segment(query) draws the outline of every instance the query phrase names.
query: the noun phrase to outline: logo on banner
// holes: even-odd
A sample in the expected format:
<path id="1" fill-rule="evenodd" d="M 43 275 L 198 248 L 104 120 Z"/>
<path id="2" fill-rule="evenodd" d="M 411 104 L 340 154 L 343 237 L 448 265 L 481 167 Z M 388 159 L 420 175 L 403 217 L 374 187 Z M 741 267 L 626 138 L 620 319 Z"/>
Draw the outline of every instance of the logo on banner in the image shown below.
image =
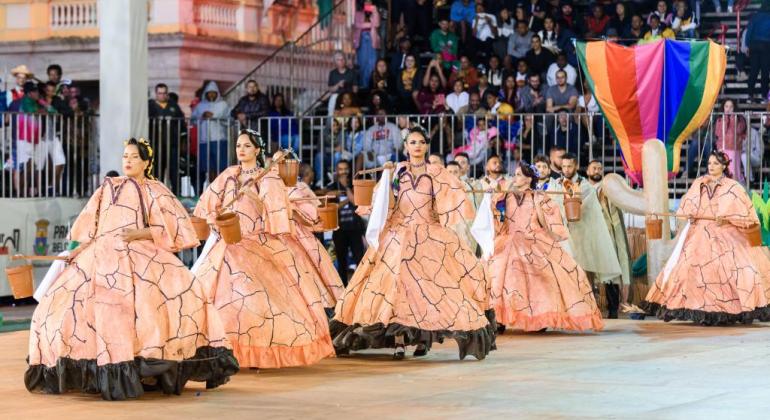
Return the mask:
<path id="1" fill-rule="evenodd" d="M 12 234 L 8 236 L 0 232 L 0 255 L 8 255 L 12 252 L 16 253 L 19 251 L 21 232 L 19 229 L 13 229 Z"/>
<path id="2" fill-rule="evenodd" d="M 36 231 L 34 245 L 34 251 L 35 255 L 41 255 L 39 256 L 47 255 L 48 243 L 48 227 L 50 223 L 47 219 L 41 219 L 35 222 L 36 227 Z"/>

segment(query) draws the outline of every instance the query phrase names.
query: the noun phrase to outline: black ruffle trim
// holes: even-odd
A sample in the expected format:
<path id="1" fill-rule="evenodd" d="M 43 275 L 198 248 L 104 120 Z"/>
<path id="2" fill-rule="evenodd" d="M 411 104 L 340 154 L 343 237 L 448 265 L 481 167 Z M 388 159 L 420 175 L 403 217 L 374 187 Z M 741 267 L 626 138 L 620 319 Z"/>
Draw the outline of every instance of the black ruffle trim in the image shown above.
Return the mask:
<path id="1" fill-rule="evenodd" d="M 687 321 L 691 321 L 698 324 L 710 326 L 717 325 L 726 325 L 735 323 L 750 324 L 755 320 L 762 322 L 766 322 L 770 321 L 770 306 L 763 307 L 735 314 L 723 312 L 709 312 L 705 311 L 681 308 L 677 309 L 671 309 L 654 302 L 643 301 L 639 306 L 649 315 L 653 315 L 666 322 L 674 320 Z"/>
<path id="2" fill-rule="evenodd" d="M 91 394 L 100 394 L 104 400 L 121 400 L 140 397 L 145 391 L 160 390 L 165 394 L 181 394 L 187 381 L 206 382 L 206 389 L 215 388 L 229 381 L 229 377 L 238 372 L 239 365 L 231 350 L 223 347 L 207 347 L 199 347 L 193 357 L 180 361 L 136 357 L 133 361 L 129 361 L 98 366 L 95 359 L 81 359 L 61 358 L 57 360 L 57 365 L 52 367 L 41 365 L 29 366 L 25 374 L 25 385 L 29 391 L 40 390 L 45 393 L 58 394 L 73 390 Z"/>
<path id="3" fill-rule="evenodd" d="M 333 338 L 333 343 L 338 355 L 345 354 L 352 350 L 362 350 L 372 348 L 395 348 L 395 336 L 403 336 L 405 345 L 410 346 L 423 345 L 429 350 L 434 342 L 442 343 L 447 338 L 454 339 L 458 345 L 460 360 L 464 359 L 467 355 L 471 355 L 480 360 L 484 359 L 489 352 L 496 349 L 495 336 L 497 327 L 494 310 L 486 310 L 485 314 L 489 323 L 486 327 L 471 331 L 454 331 L 448 330 L 430 331 L 395 323 L 386 325 L 381 323 L 365 326 L 358 324 L 348 325 L 333 319 L 330 323 L 330 331 Z"/>

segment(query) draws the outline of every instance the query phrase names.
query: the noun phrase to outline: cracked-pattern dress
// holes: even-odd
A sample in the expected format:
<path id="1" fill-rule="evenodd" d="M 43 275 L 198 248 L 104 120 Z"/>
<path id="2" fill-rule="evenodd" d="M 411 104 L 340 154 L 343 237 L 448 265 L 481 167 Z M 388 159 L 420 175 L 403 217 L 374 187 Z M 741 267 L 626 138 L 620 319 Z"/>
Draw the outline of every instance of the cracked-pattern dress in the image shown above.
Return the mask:
<path id="1" fill-rule="evenodd" d="M 696 180 L 682 199 L 677 214 L 682 216 L 707 217 L 721 217 L 726 219 L 726 224 L 719 226 L 715 220 L 696 220 L 691 223 L 680 255 L 666 280 L 664 271 L 660 273 L 641 306 L 665 321 L 676 320 L 688 320 L 707 325 L 738 322 L 749 323 L 756 319 L 763 321 L 770 321 L 769 290 L 770 262 L 761 247 L 751 247 L 741 230 L 760 223 L 747 193 L 739 183 L 723 176 L 711 189 L 705 176 Z"/>
<path id="2" fill-rule="evenodd" d="M 580 331 L 592 330 L 597 331 L 603 328 L 602 318 L 585 272 L 561 246 L 560 241 L 566 240 L 569 234 L 563 223 L 558 205 L 545 194 L 527 194 L 497 193 L 493 200 L 495 207 L 505 216 L 497 219 L 496 225 L 495 250 L 488 264 L 488 272 L 490 279 L 490 301 L 499 324 L 525 331 L 537 331 L 545 328 Z M 509 189 L 510 185 L 504 185 L 504 189 Z M 552 232 L 555 238 L 548 234 Z"/>
<path id="3" fill-rule="evenodd" d="M 304 252 L 313 264 L 317 273 L 316 279 L 321 281 L 319 289 L 322 291 L 323 307 L 333 309 L 344 292 L 344 285 L 328 253 L 323 245 L 315 236 L 315 232 L 323 232 L 319 215 L 318 208 L 321 204 L 321 200 L 315 199 L 316 195 L 305 182 L 298 182 L 295 187 L 289 187 L 289 199 L 305 199 L 292 203 L 293 211 L 302 213 L 306 219 L 313 222 L 313 226 L 306 226 L 294 220 L 294 234 L 292 239 L 286 242 L 294 252 Z"/>
<path id="4" fill-rule="evenodd" d="M 88 393 L 100 393 L 104 399 L 117 400 L 141 396 L 146 388 L 179 394 L 188 380 L 205 381 L 209 388 L 223 384 L 238 371 L 238 365 L 229 347 L 223 327 L 215 309 L 207 302 L 202 286 L 173 253 L 199 244 L 186 211 L 169 190 L 158 181 L 119 177 L 106 179 L 92 196 L 71 228 L 70 239 L 80 242 L 81 251 L 50 286 L 34 312 L 30 330 L 28 369 L 25 375 L 27 389 L 55 393 L 77 390 Z M 121 236 L 123 229 L 139 229 L 149 227 L 153 240 L 124 241 Z"/>
<path id="5" fill-rule="evenodd" d="M 425 173 L 415 177 L 402 164 L 397 167 L 394 182 L 395 202 L 388 215 L 377 249 L 370 247 L 349 283 L 342 299 L 338 304 L 331 328 L 338 353 L 361 349 L 395 347 L 395 336 L 402 335 L 406 345 L 424 344 L 429 348 L 432 342 L 453 338 L 457 341 L 461 359 L 470 354 L 481 360 L 494 348 L 494 312 L 489 310 L 487 282 L 484 267 L 467 245 L 450 226 L 457 226 L 463 219 L 472 220 L 474 212 L 462 183 L 442 168 L 428 164 Z"/>
<path id="6" fill-rule="evenodd" d="M 242 240 L 235 244 L 226 244 L 220 237 L 195 272 L 220 315 L 228 337 L 241 367 L 274 368 L 309 365 L 334 354 L 322 297 L 324 290 L 313 266 L 305 254 L 291 249 L 288 244 L 294 227 L 289 215 L 288 190 L 278 175 L 278 169 L 274 168 L 255 185 L 250 185 L 250 191 L 259 196 L 261 206 L 245 193 L 228 209 L 236 212 L 239 217 Z M 240 188 L 240 166 L 234 166 L 227 169 L 214 180 L 202 195 L 194 212 L 196 216 L 207 219 L 214 232 L 218 234 L 218 228 L 214 222 L 219 207 L 229 202 Z"/>

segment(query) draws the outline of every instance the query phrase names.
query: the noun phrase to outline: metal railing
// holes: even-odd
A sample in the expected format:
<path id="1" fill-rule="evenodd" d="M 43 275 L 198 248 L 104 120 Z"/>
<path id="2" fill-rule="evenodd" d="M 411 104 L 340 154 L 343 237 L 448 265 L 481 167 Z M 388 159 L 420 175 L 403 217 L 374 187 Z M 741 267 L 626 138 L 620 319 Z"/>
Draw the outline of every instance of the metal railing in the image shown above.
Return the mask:
<path id="1" fill-rule="evenodd" d="M 256 80 L 259 84 L 262 92 L 272 97 L 279 92 L 299 110 L 305 111 L 326 93 L 329 71 L 333 66 L 331 52 L 341 51 L 349 58 L 353 56 L 352 25 L 355 4 L 353 0 L 337 0 L 330 11 L 319 17 L 317 21 L 293 41 L 286 42 L 225 92 L 224 98 L 232 108 L 246 93 L 247 80 Z"/>
<path id="2" fill-rule="evenodd" d="M 420 124 L 431 136 L 431 151 L 448 161 L 461 151 L 469 155 L 471 177 L 482 177 L 487 158 L 494 155 L 501 157 L 506 171 L 512 173 L 520 159 L 532 163 L 536 155 L 547 153 L 555 144 L 576 155 L 582 168 L 593 159 L 602 161 L 607 172 L 623 173 L 621 153 L 600 114 L 523 114 L 512 116 L 488 116 L 481 112 L 476 115 L 408 115 L 329 117 L 267 117 L 247 122 L 248 128 L 260 131 L 265 140 L 268 157 L 279 148 L 292 147 L 304 164 L 306 181 L 319 188 L 332 181 L 336 162 L 350 160 L 355 169 L 373 168 L 385 162 L 403 160 L 402 134 L 408 128 Z M 0 157 L 5 164 L 0 176 L 0 197 L 43 197 L 62 196 L 87 197 L 98 183 L 98 153 L 121 153 L 121 150 L 99 151 L 96 131 L 98 116 L 65 117 L 58 115 L 5 114 L 0 127 Z M 182 119 L 160 118 L 150 120 L 149 138 L 155 149 L 155 175 L 181 197 L 195 197 L 227 166 L 236 164 L 234 145 L 242 125 L 235 119 Z M 770 113 L 743 112 L 727 115 L 715 113 L 682 145 L 680 171 L 671 177 L 669 184 L 672 198 L 683 194 L 695 177 L 705 173 L 708 156 L 712 147 L 731 151 L 735 159 L 736 178 L 752 189 L 760 189 L 770 174 L 770 156 L 765 147 L 770 127 Z M 60 149 L 66 163 L 56 172 L 61 156 Z"/>

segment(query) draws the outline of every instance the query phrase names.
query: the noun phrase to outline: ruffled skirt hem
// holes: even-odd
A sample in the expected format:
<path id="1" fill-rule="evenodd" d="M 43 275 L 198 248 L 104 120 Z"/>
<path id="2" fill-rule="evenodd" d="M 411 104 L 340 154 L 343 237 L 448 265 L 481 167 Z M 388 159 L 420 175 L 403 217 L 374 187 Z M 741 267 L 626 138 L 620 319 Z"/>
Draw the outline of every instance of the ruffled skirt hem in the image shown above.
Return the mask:
<path id="1" fill-rule="evenodd" d="M 647 314 L 654 315 L 658 318 L 666 322 L 674 320 L 685 321 L 691 321 L 697 324 L 704 325 L 724 325 L 736 323 L 750 324 L 755 320 L 762 322 L 766 322 L 770 321 L 770 306 L 761 307 L 748 311 L 744 311 L 739 313 L 713 312 L 684 308 L 669 308 L 654 302 L 644 301 L 639 306 L 646 311 Z"/>

